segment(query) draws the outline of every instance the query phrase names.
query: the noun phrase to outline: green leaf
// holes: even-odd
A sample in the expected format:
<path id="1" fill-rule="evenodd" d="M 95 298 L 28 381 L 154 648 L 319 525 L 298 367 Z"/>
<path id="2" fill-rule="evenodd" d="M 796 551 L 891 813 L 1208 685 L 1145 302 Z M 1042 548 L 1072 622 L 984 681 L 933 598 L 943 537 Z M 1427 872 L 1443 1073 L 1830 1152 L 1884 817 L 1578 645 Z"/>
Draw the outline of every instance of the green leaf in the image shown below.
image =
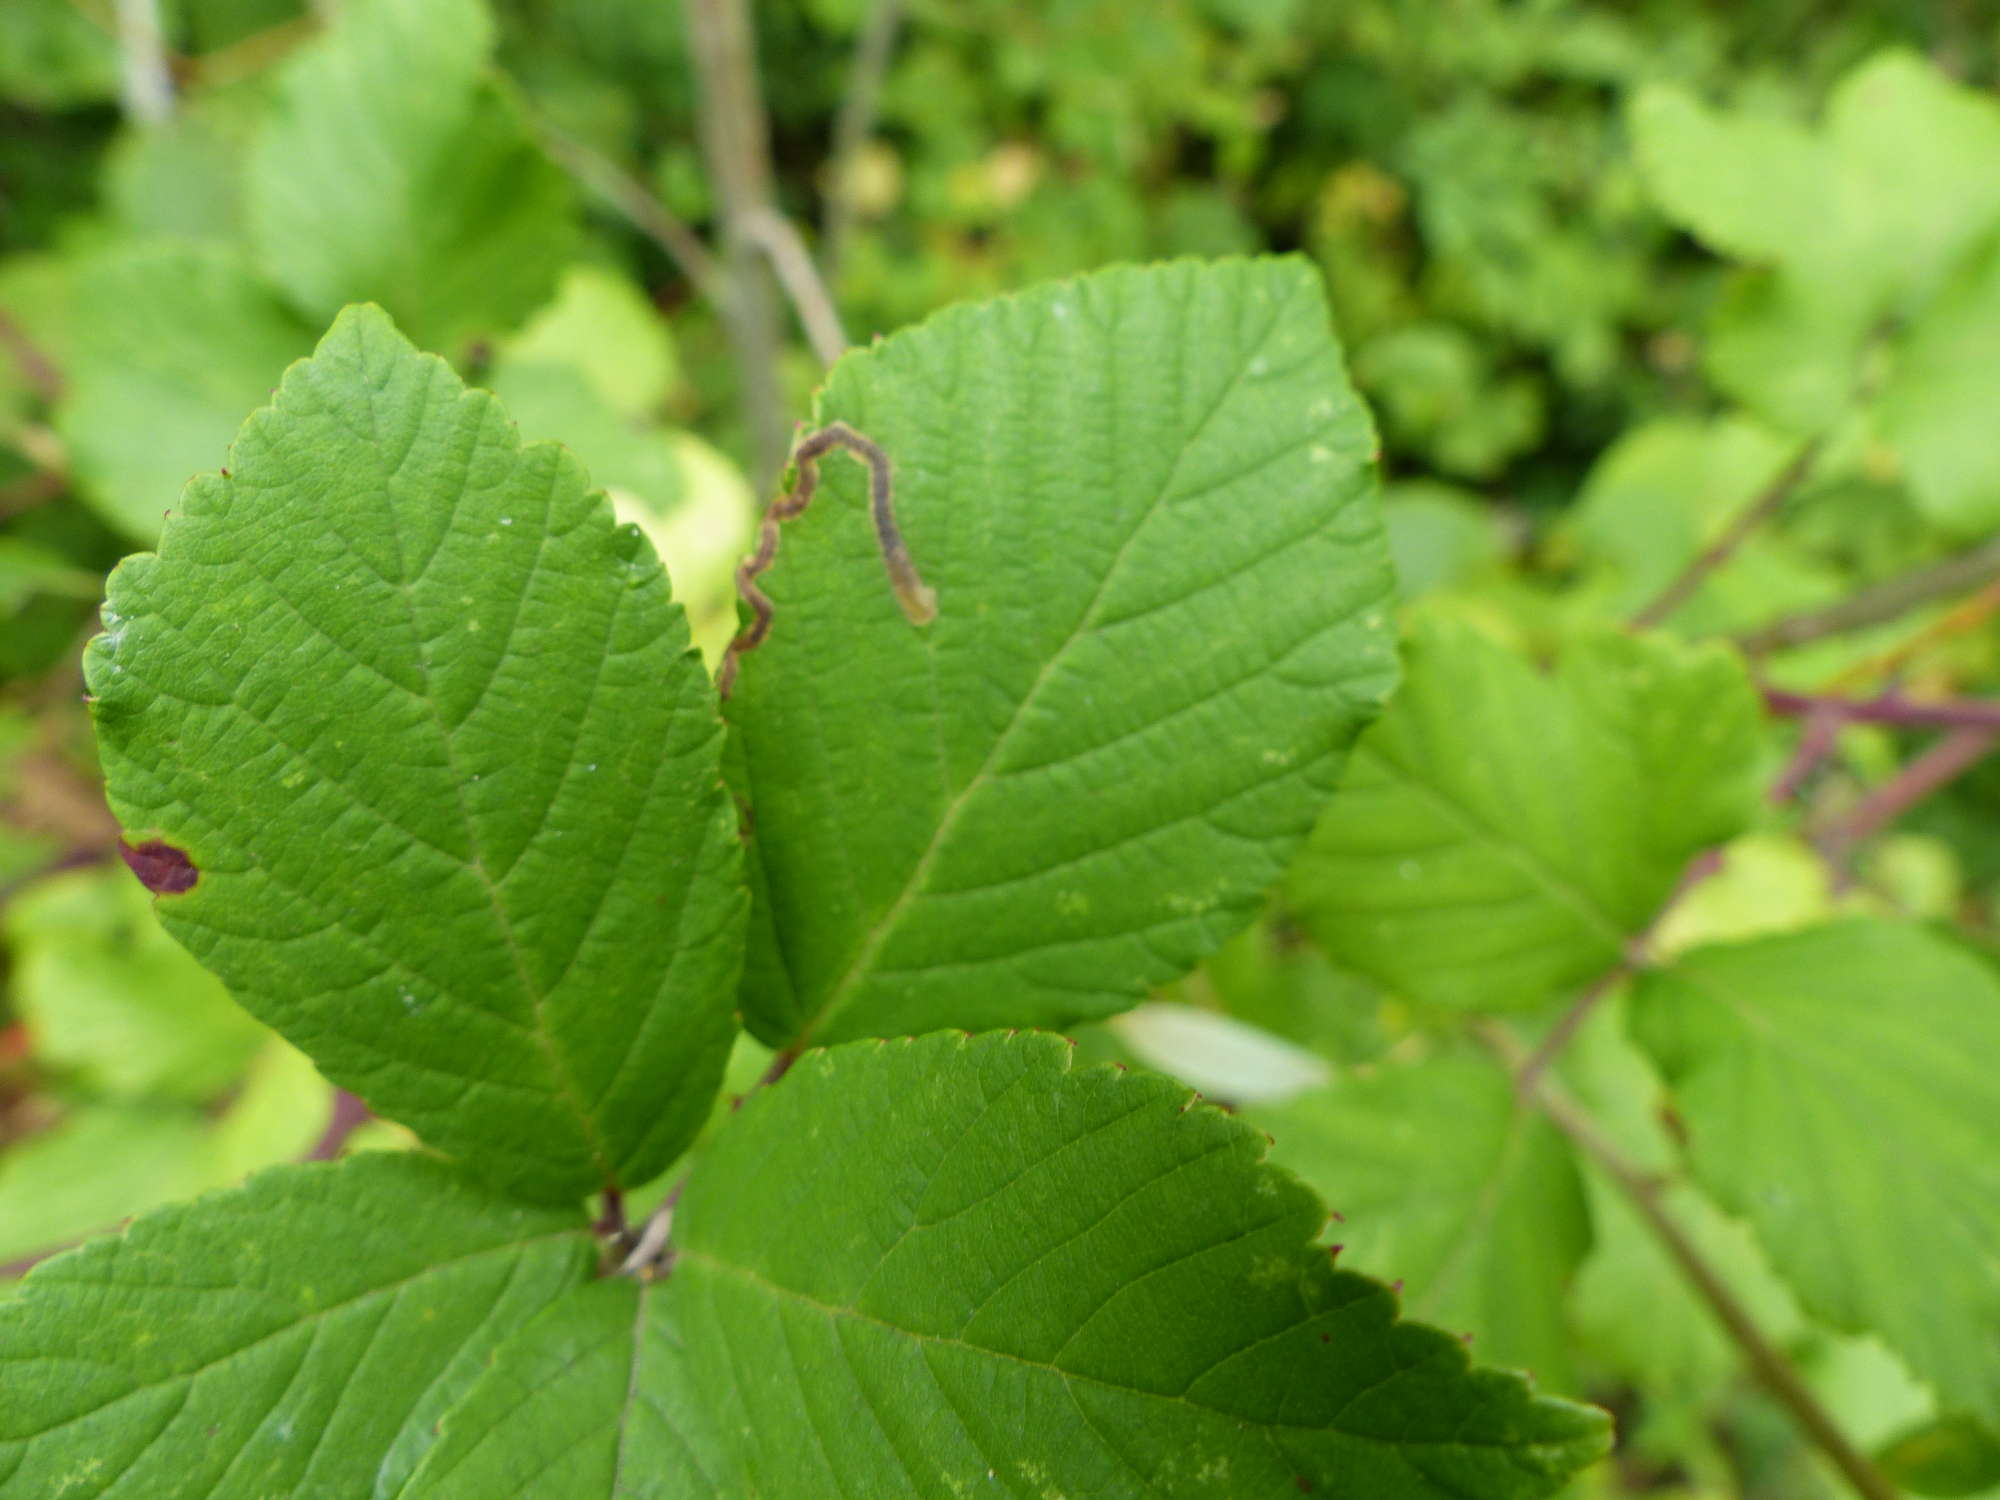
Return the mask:
<path id="1" fill-rule="evenodd" d="M 1712 1418 L 1731 1410 L 1742 1391 L 1742 1355 L 1621 1188 L 1587 1160 L 1584 1167 L 1593 1245 L 1570 1286 L 1569 1322 L 1598 1379 L 1616 1379 L 1642 1394 L 1648 1416 L 1633 1436 L 1642 1440 L 1647 1430 L 1678 1427 L 1689 1438 Z M 1681 1174 L 1666 1092 L 1652 1064 L 1629 1038 L 1625 992 L 1615 991 L 1600 1004 L 1575 1035 L 1559 1062 L 1565 1079 L 1626 1159 L 1662 1183 L 1662 1206 L 1769 1339 L 1788 1347 L 1808 1330 L 1795 1298 L 1772 1269 L 1746 1225 L 1725 1215 Z"/>
<path id="2" fill-rule="evenodd" d="M 1393 583 L 1369 475 L 1373 436 L 1341 370 L 1317 276 L 1295 259 L 1117 269 L 985 305 L 959 307 L 840 362 L 819 399 L 818 421 L 844 420 L 885 448 L 894 470 L 894 506 L 914 561 L 938 596 L 937 619 L 920 629 L 907 621 L 886 587 L 858 464 L 825 460 L 819 499 L 787 531 L 769 580 L 776 625 L 744 667 L 728 715 L 739 731 L 743 790 L 753 799 L 762 931 L 746 973 L 744 1007 L 754 1031 L 774 1044 L 965 1025 L 1048 1024 L 1112 1013 L 1180 974 L 1249 921 L 1336 778 L 1347 743 L 1393 682 L 1387 607 Z"/>
<path id="3" fill-rule="evenodd" d="M 171 119 L 128 128 L 107 154 L 102 182 L 107 214 L 122 231 L 136 238 L 160 236 L 223 243 L 239 243 L 243 232 L 242 198 L 245 161 L 269 100 L 268 75 L 254 75 L 251 81 L 184 96 Z"/>
<path id="4" fill-rule="evenodd" d="M 1750 1220 L 1779 1271 L 1790 1279 L 1808 1310 L 1839 1330 L 1878 1332 L 1939 1394 L 1943 1405 L 2000 1426 L 2000 1177 L 2000 1072 L 2000 979 L 1974 958 L 1916 927 L 1856 920 L 1736 945 L 1699 948 L 1642 983 L 1635 1005 L 1636 1036 L 1660 1064 L 1687 1130 L 1694 1175 L 1724 1206 Z"/>
<path id="5" fill-rule="evenodd" d="M 155 1104 L 87 1104 L 41 1131 L 11 1140 L 0 1158 L 0 1263 L 55 1250 L 134 1214 L 211 1187 L 202 1170 L 204 1132 L 196 1111 Z"/>
<path id="6" fill-rule="evenodd" d="M 1964 263 L 1907 333 L 1882 396 L 1882 429 L 1902 455 L 1913 496 L 1926 515 L 1944 531 L 1975 540 L 2000 529 L 2000 457 L 1992 438 L 1993 353 L 2000 338 L 2000 241 L 1995 241 Z"/>
<path id="7" fill-rule="evenodd" d="M 71 0 L 10 0 L 0 11 L 0 96 L 35 109 L 61 109 L 115 98 L 118 92 L 119 60 L 115 36 Z"/>
<path id="8" fill-rule="evenodd" d="M 1832 94 L 1819 131 L 1745 112 L 1711 112 L 1680 90 L 1657 85 L 1638 94 L 1631 115 L 1638 158 L 1649 185 L 1668 212 L 1719 251 L 1776 267 L 1735 283 L 1718 309 L 1708 360 L 1718 384 L 1780 424 L 1802 431 L 1819 431 L 1835 421 L 1862 383 L 1861 353 L 1873 329 L 1922 309 L 1953 267 L 2000 223 L 2000 180 L 1990 167 L 2000 149 L 2000 108 L 1987 93 L 1962 86 L 1916 55 L 1887 50 L 1848 74 Z M 1967 502 L 1951 500 L 1950 458 L 1939 456 L 1935 505 L 1947 515 Z M 1960 325 L 1948 319 L 1940 339 L 1949 345 Z M 1975 514 L 1962 517 L 1963 526 L 1976 530 Z"/>
<path id="9" fill-rule="evenodd" d="M 1497 570 L 1508 551 L 1499 514 L 1477 494 L 1432 480 L 1408 480 L 1389 486 L 1384 492 L 1384 516 L 1401 594 L 1405 598 L 1449 588 Z"/>
<path id="10" fill-rule="evenodd" d="M 0 1413 L 0 1486 L 22 1496 L 172 1495 L 237 1500 L 266 1496 L 392 1496 L 433 1439 L 435 1422 L 477 1375 L 494 1344 L 591 1272 L 595 1246 L 579 1214 L 534 1209 L 475 1187 L 444 1164 L 414 1155 L 371 1154 L 337 1165 L 276 1168 L 240 1188 L 140 1218 L 127 1232 L 42 1264 L 0 1311 L 0 1359 L 11 1395 Z"/>
<path id="11" fill-rule="evenodd" d="M 455 1413 L 409 1500 L 492 1495 L 499 1477 L 539 1476 L 523 1496 L 609 1495 L 614 1451 L 661 1496 L 1067 1494 L 1127 1497 L 1319 1496 L 1499 1500 L 1551 1494 L 1609 1442 L 1601 1413 L 1533 1394 L 1517 1376 L 1471 1368 L 1456 1338 L 1396 1319 L 1393 1298 L 1379 1284 L 1335 1269 L 1315 1240 L 1326 1211 L 1310 1190 L 1264 1163 L 1259 1135 L 1160 1076 L 1071 1068 L 1069 1047 L 1050 1035 L 945 1035 L 895 1045 L 859 1043 L 802 1057 L 779 1086 L 754 1097 L 702 1158 L 679 1205 L 670 1276 L 640 1293 L 596 1292 L 572 1326 L 553 1313 L 501 1353 L 492 1372 Z"/>
<path id="12" fill-rule="evenodd" d="M 1291 876 L 1288 895 L 1308 930 L 1341 962 L 1427 1003 L 1474 1009 L 1532 1006 L 1611 967 L 1669 893 L 1691 856 L 1746 827 L 1757 806 L 1758 705 L 1739 661 L 1720 647 L 1688 649 L 1663 640 L 1605 633 L 1574 642 L 1551 677 L 1466 627 L 1431 624 L 1406 642 L 1406 684 L 1387 716 L 1359 742 L 1349 773 Z"/>
<path id="13" fill-rule="evenodd" d="M 327 35 L 295 56 L 281 79 L 271 119 L 252 153 L 245 196 L 251 236 L 269 272 L 307 312 L 324 319 L 348 301 L 380 300 L 421 345 L 456 352 L 471 338 L 511 327 L 549 296 L 575 245 L 575 209 L 568 181 L 533 145 L 512 102 L 486 72 L 493 25 L 480 0 L 430 0 L 418 6 L 394 0 L 352 0 Z M 421 87 L 411 87 L 410 60 L 422 61 Z"/>
<path id="14" fill-rule="evenodd" d="M 672 1291 L 662 1285 L 622 1279 L 594 1282 L 557 1301 L 498 1351 L 486 1375 L 447 1416 L 437 1443 L 397 1500 L 486 1500 L 502 1493 L 516 1500 L 579 1500 L 644 1495 L 650 1500 L 713 1500 L 750 1491 L 720 1487 L 731 1465 L 706 1425 L 706 1397 L 693 1378 L 693 1365 L 672 1320 Z M 751 1441 L 786 1441 L 805 1434 L 760 1434 Z"/>
<path id="15" fill-rule="evenodd" d="M 1989 92 L 1959 83 L 1930 61 L 1908 51 L 1888 49 L 1846 76 L 1829 99 L 1825 128 L 1845 179 L 1834 208 L 1839 233 L 1798 237 L 1805 246 L 1824 247 L 1820 263 L 1826 275 L 1875 283 L 1890 302 L 1927 295 L 1969 246 L 2000 224 L 2000 177 L 1991 168 L 2000 151 L 2000 105 Z"/>
<path id="16" fill-rule="evenodd" d="M 126 536 L 151 544 L 188 479 L 220 462 L 246 411 L 266 399 L 287 365 L 310 348 L 311 336 L 272 289 L 226 250 L 163 243 L 110 250 L 79 266 L 71 294 L 71 354 L 55 422 L 70 450 L 75 475 L 85 497 Z"/>
<path id="17" fill-rule="evenodd" d="M 1778 427 L 1799 434 L 1814 434 L 1833 428 L 1855 401 L 1874 314 L 1857 283 L 1846 280 L 1824 281 L 1762 270 L 1737 276 L 1727 284 L 1711 318 L 1704 364 L 1716 385 Z"/>
<path id="18" fill-rule="evenodd" d="M 161 898 L 162 921 L 254 1011 L 313 1057 L 328 1077 L 501 1183 L 540 1197 L 565 1197 L 658 1174 L 700 1127 L 728 1052 L 743 910 L 735 813 L 719 780 L 721 729 L 711 689 L 656 559 L 637 531 L 617 527 L 571 456 L 550 444 L 522 447 L 492 396 L 466 390 L 440 360 L 416 353 L 377 308 L 350 310 L 236 440 L 231 475 L 194 482 L 158 553 L 122 564 L 85 663 L 112 803 L 134 845 L 157 841 L 183 852 L 198 874 L 191 889 Z"/>
<path id="19" fill-rule="evenodd" d="M 682 466 L 672 437 L 661 428 L 644 426 L 619 413 L 591 384 L 585 372 L 572 364 L 504 359 L 497 362 L 487 383 L 528 439 L 560 441 L 579 457 L 598 485 L 634 501 L 634 508 L 650 515 L 664 515 L 676 509 L 683 496 Z"/>
<path id="20" fill-rule="evenodd" d="M 1589 559 L 1607 566 L 1611 576 L 1603 607 L 1609 616 L 1624 620 L 1649 604 L 1783 472 L 1799 446 L 1740 416 L 1709 421 L 1665 419 L 1637 425 L 1625 432 L 1593 464 L 1575 505 L 1562 520 L 1563 533 Z M 1671 615 L 1672 626 L 1689 635 L 1717 634 L 1836 600 L 1848 589 L 1846 578 L 1767 530 L 1744 540 Z"/>
<path id="21" fill-rule="evenodd" d="M 119 1098 L 160 1097 L 202 1102 L 232 1083 L 269 1034 L 231 1002 L 221 985 L 161 930 L 145 892 L 121 871 L 76 871 L 43 881 L 8 904 L 4 928 L 13 954 L 10 1002 L 27 1027 L 38 1063 L 72 1074 L 83 1087 Z"/>
<path id="22" fill-rule="evenodd" d="M 1948 1418 L 1928 1423 L 1897 1438 L 1877 1458 L 1886 1476 L 1915 1494 L 1952 1497 L 1981 1495 L 2000 1487 L 2000 1439 L 1965 1418 Z"/>
<path id="23" fill-rule="evenodd" d="M 632 280 L 604 267 L 580 262 L 565 269 L 555 297 L 500 348 L 499 362 L 563 364 L 580 368 L 601 398 L 627 419 L 655 415 L 677 381 L 678 371 L 673 340 L 660 313 Z"/>
<path id="24" fill-rule="evenodd" d="M 61 553 L 37 543 L 8 535 L 0 535 L 0 616 L 12 616 L 33 599 L 44 596 L 86 600 L 96 596 L 98 582 L 92 573 L 79 567 Z"/>
<path id="25" fill-rule="evenodd" d="M 1775 115 L 1726 114 L 1711 110 L 1681 86 L 1654 83 L 1637 91 L 1627 116 L 1636 159 L 1650 191 L 1666 212 L 1719 254 L 1751 261 L 1780 262 L 1795 258 L 1814 238 L 1800 227 L 1823 220 L 1835 189 L 1834 163 L 1824 143 L 1797 122 Z"/>
<path id="26" fill-rule="evenodd" d="M 1439 1057 L 1417 1065 L 1388 1065 L 1277 1104 L 1254 1107 L 1246 1118 L 1273 1135 L 1272 1160 L 1297 1174 L 1338 1208 L 1343 1220 L 1332 1232 L 1344 1245 L 1342 1261 L 1365 1273 L 1402 1280 L 1407 1313 L 1473 1336 L 1475 1351 L 1494 1362 L 1531 1370 L 1555 1390 L 1578 1389 L 1568 1350 L 1565 1299 L 1570 1279 L 1592 1239 L 1580 1177 L 1563 1140 L 1537 1112 L 1523 1107 L 1506 1073 L 1474 1058 Z"/>
<path id="27" fill-rule="evenodd" d="M 302 1055 L 274 1038 L 231 1081 L 238 1085 L 218 1117 L 215 1104 L 178 1104 L 155 1097 L 140 1103 L 89 1101 L 70 1109 L 56 1122 L 11 1142 L 0 1158 L 0 1262 L 53 1251 L 159 1205 L 239 1183 L 250 1171 L 306 1156 L 324 1132 L 330 1112 L 331 1092 Z"/>

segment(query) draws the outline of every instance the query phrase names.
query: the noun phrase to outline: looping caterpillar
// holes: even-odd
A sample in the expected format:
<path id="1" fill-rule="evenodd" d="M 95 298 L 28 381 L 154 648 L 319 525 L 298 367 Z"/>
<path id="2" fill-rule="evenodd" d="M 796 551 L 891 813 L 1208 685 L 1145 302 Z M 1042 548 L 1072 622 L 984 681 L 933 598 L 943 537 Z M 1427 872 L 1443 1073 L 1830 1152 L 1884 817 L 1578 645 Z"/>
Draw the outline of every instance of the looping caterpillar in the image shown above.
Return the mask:
<path id="1" fill-rule="evenodd" d="M 819 460 L 832 450 L 843 449 L 870 469 L 870 510 L 880 549 L 896 600 L 912 624 L 923 627 L 936 617 L 936 592 L 924 583 L 911 558 L 893 513 L 891 465 L 884 449 L 840 420 L 803 436 L 792 453 L 797 478 L 792 488 L 773 501 L 762 520 L 756 553 L 740 562 L 735 574 L 739 596 L 753 609 L 753 621 L 730 642 L 717 676 L 718 694 L 726 699 L 732 691 L 741 655 L 756 648 L 770 632 L 775 606 L 754 581 L 776 558 L 781 523 L 804 512 L 817 490 Z"/>

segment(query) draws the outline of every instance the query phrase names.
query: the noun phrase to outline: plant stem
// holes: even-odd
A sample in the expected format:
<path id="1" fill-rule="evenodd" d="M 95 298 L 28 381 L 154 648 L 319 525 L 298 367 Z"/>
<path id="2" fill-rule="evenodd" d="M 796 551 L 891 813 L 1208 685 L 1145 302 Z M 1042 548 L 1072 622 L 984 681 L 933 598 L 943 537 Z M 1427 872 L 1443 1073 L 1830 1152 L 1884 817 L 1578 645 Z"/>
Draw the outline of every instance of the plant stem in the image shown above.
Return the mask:
<path id="1" fill-rule="evenodd" d="M 787 438 L 779 371 L 781 344 L 776 303 L 770 277 L 750 228 L 757 209 L 770 209 L 774 196 L 767 123 L 757 84 L 754 30 L 746 0 L 686 0 L 685 16 L 696 73 L 699 130 L 712 184 L 720 204 L 723 278 L 719 305 L 736 357 L 754 490 L 767 493 L 784 463 Z"/>
<path id="2" fill-rule="evenodd" d="M 860 153 L 873 133 L 882 88 L 902 18 L 902 0 L 875 0 L 856 44 L 847 87 L 835 124 L 820 239 L 822 264 L 827 278 L 836 278 L 854 222 L 854 178 Z"/>
<path id="3" fill-rule="evenodd" d="M 1604 998 L 1646 963 L 1650 942 L 1671 911 L 1697 886 L 1722 870 L 1724 861 L 1721 849 L 1711 848 L 1695 856 L 1685 868 L 1677 884 L 1643 930 L 1629 941 L 1620 960 L 1591 983 L 1553 1026 L 1521 1069 L 1516 1085 L 1526 1092 L 1554 1064 Z"/>
<path id="4" fill-rule="evenodd" d="M 1524 1094 L 1585 1156 L 1589 1157 L 1626 1196 L 1688 1282 L 1744 1356 L 1755 1378 L 1789 1411 L 1807 1437 L 1824 1453 L 1864 1500 L 1900 1500 L 1893 1486 L 1845 1436 L 1781 1351 L 1769 1341 L 1724 1279 L 1664 1207 L 1659 1182 L 1626 1158 L 1586 1109 L 1551 1079 L 1526 1077 L 1527 1053 L 1518 1040 L 1502 1026 L 1485 1021 L 1477 1027 L 1480 1037 L 1515 1074 Z"/>
<path id="5" fill-rule="evenodd" d="M 304 1159 L 310 1161 L 331 1161 L 338 1157 L 352 1133 L 371 1118 L 370 1110 L 359 1098 L 343 1089 L 336 1089 L 327 1124 L 320 1138 Z"/>
<path id="6" fill-rule="evenodd" d="M 1773 806 L 1783 804 L 1796 795 L 1807 779 L 1835 748 L 1843 721 L 1840 712 L 1822 703 L 1807 711 L 1799 743 L 1791 759 L 1767 793 L 1767 799 Z"/>
<path id="7" fill-rule="evenodd" d="M 766 206 L 751 209 L 745 219 L 745 232 L 768 259 L 821 364 L 831 366 L 850 345 L 831 296 L 798 231 L 790 220 Z"/>
<path id="8" fill-rule="evenodd" d="M 545 150 L 571 177 L 589 189 L 662 249 L 701 294 L 718 299 L 721 275 L 715 260 L 694 230 L 651 194 L 639 181 L 610 160 L 544 123 L 537 130 Z"/>
<path id="9" fill-rule="evenodd" d="M 2000 700 L 1962 699 L 1915 703 L 1894 692 L 1867 701 L 1834 696 L 1796 693 L 1766 685 L 1761 690 L 1767 707 L 1774 713 L 1798 718 L 1829 714 L 1841 722 L 1876 723 L 1911 728 L 1977 728 L 2000 730 Z"/>
<path id="10" fill-rule="evenodd" d="M 1828 840 L 1832 852 L 1841 855 L 1877 832 L 1979 762 L 2000 742 L 2000 725 L 1956 727 L 1900 769 L 1892 778 L 1868 794 Z"/>
<path id="11" fill-rule="evenodd" d="M 2000 578 L 2000 537 L 1968 551 L 1883 582 L 1829 606 L 1788 617 L 1736 636 L 1738 646 L 1753 655 L 1796 646 L 1892 619 L 1928 602 L 1976 588 Z"/>
<path id="12" fill-rule="evenodd" d="M 1716 569 L 1723 565 L 1757 528 L 1776 514 L 1808 475 L 1822 447 L 1823 439 L 1816 437 L 1805 443 L 1781 472 L 1729 524 L 1718 538 L 1699 554 L 1654 599 L 1634 615 L 1630 623 L 1634 630 L 1657 626 L 1672 615 Z"/>
<path id="13" fill-rule="evenodd" d="M 158 0 L 116 0 L 114 15 L 120 60 L 120 98 L 127 119 L 144 126 L 161 125 L 173 116 L 174 88 L 167 60 Z"/>
<path id="14" fill-rule="evenodd" d="M 50 359 L 7 312 L 0 310 L 0 344 L 13 359 L 22 376 L 44 402 L 52 403 L 60 399 L 63 392 L 63 381 L 61 373 Z"/>

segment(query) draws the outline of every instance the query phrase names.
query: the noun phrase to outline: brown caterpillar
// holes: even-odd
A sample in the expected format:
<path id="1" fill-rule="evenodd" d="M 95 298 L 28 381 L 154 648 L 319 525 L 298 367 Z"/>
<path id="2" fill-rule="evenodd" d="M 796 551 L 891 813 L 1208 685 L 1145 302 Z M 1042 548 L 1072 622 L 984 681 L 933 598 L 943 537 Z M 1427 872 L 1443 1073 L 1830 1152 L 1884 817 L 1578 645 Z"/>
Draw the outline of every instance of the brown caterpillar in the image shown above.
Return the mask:
<path id="1" fill-rule="evenodd" d="M 936 593 L 921 580 L 893 514 L 891 466 L 884 449 L 839 420 L 801 438 L 792 455 L 797 475 L 793 488 L 773 501 L 762 520 L 757 551 L 737 566 L 736 581 L 739 596 L 752 608 L 754 619 L 728 646 L 717 677 L 718 694 L 726 700 L 733 688 L 741 655 L 756 648 L 770 631 L 775 607 L 754 580 L 773 563 L 782 522 L 804 513 L 817 488 L 819 459 L 832 450 L 843 448 L 870 470 L 870 509 L 881 552 L 897 602 L 913 625 L 926 625 L 936 616 Z"/>

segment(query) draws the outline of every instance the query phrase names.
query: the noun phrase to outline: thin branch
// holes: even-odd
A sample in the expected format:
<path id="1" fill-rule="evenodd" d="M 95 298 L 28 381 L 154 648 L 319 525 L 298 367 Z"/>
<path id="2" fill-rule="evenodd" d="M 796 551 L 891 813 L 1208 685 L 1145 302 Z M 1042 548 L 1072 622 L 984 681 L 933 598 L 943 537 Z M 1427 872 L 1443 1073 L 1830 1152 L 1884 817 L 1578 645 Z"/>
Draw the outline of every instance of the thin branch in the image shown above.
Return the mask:
<path id="1" fill-rule="evenodd" d="M 68 484 L 65 476 L 58 472 L 38 469 L 0 487 L 0 520 L 4 520 L 34 508 L 65 493 Z"/>
<path id="2" fill-rule="evenodd" d="M 1777 514 L 1808 475 L 1824 443 L 1817 436 L 1805 443 L 1781 472 L 1729 523 L 1720 536 L 1695 558 L 1652 601 L 1634 615 L 1630 623 L 1633 629 L 1646 629 L 1661 624 L 1692 596 L 1709 575 L 1725 563 L 1756 529 Z"/>
<path id="3" fill-rule="evenodd" d="M 343 1089 L 336 1089 L 327 1124 L 321 1136 L 304 1159 L 311 1161 L 330 1161 L 338 1158 L 353 1132 L 371 1119 L 371 1113 L 366 1104 L 356 1096 Z"/>
<path id="4" fill-rule="evenodd" d="M 797 229 L 790 220 L 767 206 L 756 206 L 744 214 L 743 230 L 769 261 L 821 364 L 831 366 L 849 348 L 849 342 L 830 294 Z"/>
<path id="5" fill-rule="evenodd" d="M 1736 641 L 1747 653 L 1758 654 L 1789 648 L 1890 620 L 1924 604 L 1980 587 L 2000 578 L 2000 536 L 1969 551 L 1872 586 L 1832 605 L 1788 617 L 1736 636 Z"/>
<path id="6" fill-rule="evenodd" d="M 1873 1464 L 1850 1442 L 1780 1350 L 1764 1334 L 1721 1273 L 1715 1269 L 1663 1205 L 1660 1182 L 1627 1159 L 1587 1110 L 1554 1081 L 1545 1077 L 1529 1081 L 1524 1095 L 1620 1188 L 1689 1283 L 1739 1349 L 1756 1378 L 1789 1411 L 1807 1437 L 1824 1453 L 1864 1500 L 1899 1500 L 1897 1491 Z M 1482 1039 L 1519 1078 L 1528 1060 L 1525 1048 L 1506 1028 L 1484 1021 L 1476 1029 Z"/>
<path id="7" fill-rule="evenodd" d="M 835 124 L 820 239 L 823 269 L 829 281 L 837 276 L 855 219 L 854 188 L 860 154 L 873 135 L 882 88 L 902 19 L 902 0 L 875 0 L 855 47 L 846 90 Z"/>
<path id="8" fill-rule="evenodd" d="M 174 105 L 174 87 L 168 63 L 158 0 L 116 0 L 114 13 L 121 74 L 120 101 L 126 117 L 139 125 L 160 125 L 171 118 Z"/>
<path id="9" fill-rule="evenodd" d="M 1648 962 L 1651 942 L 1667 917 L 1693 889 L 1723 869 L 1725 860 L 1719 847 L 1702 851 L 1689 862 L 1672 891 L 1643 930 L 1628 942 L 1620 960 L 1591 983 L 1553 1026 L 1521 1069 L 1517 1084 L 1524 1092 L 1532 1089 L 1540 1078 L 1555 1062 L 1608 994 Z"/>
<path id="10" fill-rule="evenodd" d="M 22 376 L 44 402 L 53 403 L 63 394 L 63 380 L 60 372 L 53 362 L 4 309 L 0 309 L 0 344 L 13 359 Z"/>
<path id="11" fill-rule="evenodd" d="M 1847 818 L 1827 836 L 1826 843 L 1831 853 L 1842 854 L 1875 834 L 1981 761 L 2000 741 L 2000 726 L 1955 728 L 1902 767 L 1895 775 L 1868 794 Z"/>
<path id="12" fill-rule="evenodd" d="M 624 1211 L 624 1195 L 616 1185 L 607 1185 L 602 1194 L 602 1211 L 592 1225 L 593 1233 L 623 1249 L 629 1240 L 630 1234 Z"/>
<path id="13" fill-rule="evenodd" d="M 1820 702 L 1806 713 L 1800 740 L 1792 757 L 1766 794 L 1771 805 L 1781 805 L 1795 796 L 1810 776 L 1835 748 L 1844 719 L 1838 708 Z"/>
<path id="14" fill-rule="evenodd" d="M 537 130 L 545 150 L 570 176 L 591 191 L 667 254 L 699 292 L 712 298 L 717 297 L 722 277 L 715 260 L 696 232 L 648 191 L 640 181 L 596 151 L 544 123 Z"/>
<path id="15" fill-rule="evenodd" d="M 784 462 L 787 440 L 779 367 L 781 348 L 778 313 L 771 278 L 749 228 L 755 209 L 773 207 L 774 193 L 767 121 L 757 80 L 754 31 L 746 0 L 687 0 L 684 11 L 697 82 L 699 131 L 711 182 L 720 204 L 724 279 L 719 305 L 737 361 L 743 417 L 750 448 L 753 489 L 767 493 Z"/>
<path id="16" fill-rule="evenodd" d="M 1761 691 L 1767 707 L 1774 713 L 1791 717 L 1834 716 L 1841 722 L 1874 723 L 1910 728 L 1979 728 L 2000 730 L 2000 699 L 1960 699 L 1915 703 L 1893 692 L 1865 701 L 1830 695 L 1803 694 L 1765 685 Z"/>

